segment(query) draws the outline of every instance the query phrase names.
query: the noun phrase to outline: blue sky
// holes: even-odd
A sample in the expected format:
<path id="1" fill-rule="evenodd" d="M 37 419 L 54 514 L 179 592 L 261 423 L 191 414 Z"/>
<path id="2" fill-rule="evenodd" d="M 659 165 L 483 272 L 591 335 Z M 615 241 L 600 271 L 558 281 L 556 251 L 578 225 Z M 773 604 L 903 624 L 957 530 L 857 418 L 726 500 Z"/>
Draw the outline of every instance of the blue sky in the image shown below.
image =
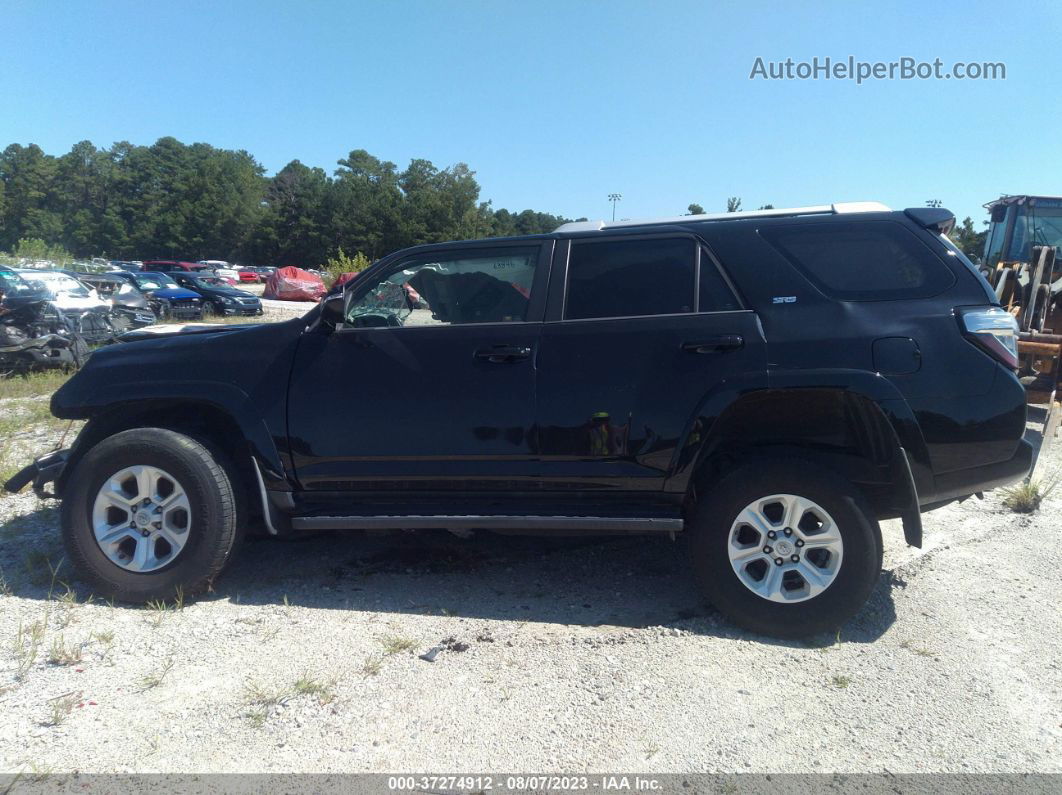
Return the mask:
<path id="1" fill-rule="evenodd" d="M 414 156 L 442 166 L 467 161 L 494 207 L 531 208 L 571 216 L 607 217 L 607 193 L 621 192 L 620 217 L 680 214 L 691 201 L 721 212 L 727 196 L 740 195 L 746 208 L 875 199 L 900 208 L 939 198 L 957 214 L 983 218 L 982 204 L 1003 192 L 1062 194 L 1062 3 L 1055 2 L 589 2 L 483 2 L 472 0 L 361 3 L 345 0 L 226 2 L 57 2 L 4 0 L 5 36 L 0 51 L 0 144 L 33 142 L 58 155 L 83 138 L 105 147 L 120 139 L 147 145 L 163 135 L 251 151 L 271 174 L 294 158 L 331 171 L 340 157 L 358 147 L 403 166 Z M 765 81 L 748 79 L 754 61 L 851 56 L 859 60 L 1003 61 L 1008 69 L 1005 81 Z"/>

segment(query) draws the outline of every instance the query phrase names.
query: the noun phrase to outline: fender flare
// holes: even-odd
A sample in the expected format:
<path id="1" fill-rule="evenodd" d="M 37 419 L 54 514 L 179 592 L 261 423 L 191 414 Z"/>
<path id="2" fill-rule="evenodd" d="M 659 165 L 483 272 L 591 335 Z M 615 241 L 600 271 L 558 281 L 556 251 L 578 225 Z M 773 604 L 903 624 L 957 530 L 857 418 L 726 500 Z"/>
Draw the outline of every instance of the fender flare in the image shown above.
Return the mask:
<path id="1" fill-rule="evenodd" d="M 913 412 L 901 393 L 889 380 L 878 374 L 860 370 L 834 369 L 811 370 L 769 371 L 763 379 L 747 376 L 741 379 L 721 382 L 703 398 L 690 420 L 676 450 L 667 484 L 667 491 L 686 492 L 698 467 L 718 447 L 727 413 L 749 394 L 798 389 L 834 390 L 854 395 L 867 401 L 879 411 L 891 430 L 893 453 L 889 466 L 890 478 L 902 491 L 897 495 L 907 543 L 920 548 L 922 541 L 922 529 L 918 498 L 919 491 L 932 491 L 933 476 L 925 441 Z"/>
<path id="2" fill-rule="evenodd" d="M 261 412 L 244 391 L 231 384 L 213 381 L 188 380 L 178 381 L 107 384 L 93 390 L 89 398 L 79 405 L 78 416 L 90 418 L 86 430 L 95 422 L 104 421 L 125 410 L 136 411 L 137 404 L 150 401 L 208 405 L 231 418 L 241 438 L 225 445 L 230 452 L 241 452 L 239 441 L 243 442 L 245 451 L 257 465 L 268 488 L 274 490 L 289 491 L 292 487 L 284 465 L 282 456 Z M 85 434 L 81 434 L 71 450 L 71 466 L 85 451 L 78 448 Z"/>

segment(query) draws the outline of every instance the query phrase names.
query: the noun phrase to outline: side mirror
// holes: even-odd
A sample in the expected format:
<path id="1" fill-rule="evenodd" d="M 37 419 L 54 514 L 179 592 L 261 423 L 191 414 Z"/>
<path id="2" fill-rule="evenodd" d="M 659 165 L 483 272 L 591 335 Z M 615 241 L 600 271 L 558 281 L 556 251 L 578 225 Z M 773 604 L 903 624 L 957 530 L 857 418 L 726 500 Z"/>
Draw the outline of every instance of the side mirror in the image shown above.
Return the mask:
<path id="1" fill-rule="evenodd" d="M 345 302 L 345 296 L 343 291 L 326 297 L 322 303 L 321 312 L 321 318 L 322 322 L 333 329 L 339 327 L 344 322 Z"/>

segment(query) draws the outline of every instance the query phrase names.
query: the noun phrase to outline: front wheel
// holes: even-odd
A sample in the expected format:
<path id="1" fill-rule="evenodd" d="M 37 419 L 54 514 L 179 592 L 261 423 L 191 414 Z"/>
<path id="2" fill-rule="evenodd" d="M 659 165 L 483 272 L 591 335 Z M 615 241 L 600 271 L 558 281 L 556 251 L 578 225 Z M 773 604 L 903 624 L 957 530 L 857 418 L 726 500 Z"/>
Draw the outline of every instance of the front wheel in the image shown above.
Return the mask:
<path id="1" fill-rule="evenodd" d="M 705 595 L 723 614 L 745 629 L 782 638 L 801 638 L 837 628 L 861 608 L 869 596 L 881 571 L 882 545 L 879 526 L 865 506 L 856 488 L 837 474 L 804 461 L 757 461 L 731 472 L 698 502 L 689 524 L 691 555 L 695 573 Z"/>
<path id="2" fill-rule="evenodd" d="M 228 473 L 211 451 L 195 439 L 173 431 L 157 428 L 138 428 L 118 433 L 97 444 L 79 461 L 65 489 L 61 509 L 62 532 L 67 553 L 78 574 L 98 593 L 124 601 L 137 602 L 174 597 L 177 593 L 192 594 L 205 590 L 229 560 L 238 536 L 236 500 Z"/>
<path id="3" fill-rule="evenodd" d="M 205 321 L 214 319 L 218 313 L 213 303 L 209 301 L 205 301 L 202 305 L 201 312 L 201 319 Z"/>

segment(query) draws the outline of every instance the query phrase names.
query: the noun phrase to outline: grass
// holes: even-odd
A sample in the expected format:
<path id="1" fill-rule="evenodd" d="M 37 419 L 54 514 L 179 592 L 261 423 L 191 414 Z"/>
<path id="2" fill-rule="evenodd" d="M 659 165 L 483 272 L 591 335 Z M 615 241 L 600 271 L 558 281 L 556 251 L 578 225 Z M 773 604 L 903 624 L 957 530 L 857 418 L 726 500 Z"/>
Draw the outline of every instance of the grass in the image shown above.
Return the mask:
<path id="1" fill-rule="evenodd" d="M 366 658 L 361 667 L 361 673 L 366 676 L 374 676 L 379 674 L 382 669 L 383 661 L 382 655 L 371 655 Z"/>
<path id="2" fill-rule="evenodd" d="M 23 679 L 35 662 L 44 636 L 47 620 L 43 622 L 39 621 L 25 627 L 20 621 L 14 642 L 14 654 L 16 661 L 15 679 L 19 681 Z"/>
<path id="3" fill-rule="evenodd" d="M 82 645 L 76 645 L 67 646 L 63 635 L 53 638 L 52 645 L 46 660 L 49 665 L 62 666 L 69 666 L 79 664 L 82 660 Z"/>
<path id="4" fill-rule="evenodd" d="M 244 687 L 245 699 L 249 706 L 264 708 L 269 710 L 285 703 L 293 697 L 294 693 L 291 689 L 274 689 L 253 681 L 248 681 Z"/>
<path id="5" fill-rule="evenodd" d="M 850 685 L 852 680 L 848 676 L 842 675 L 834 675 L 831 680 L 832 684 L 839 689 L 845 689 Z"/>
<path id="6" fill-rule="evenodd" d="M 335 699 L 334 688 L 335 684 L 334 681 L 323 681 L 312 677 L 308 674 L 305 674 L 293 684 L 293 690 L 296 695 L 306 695 L 314 697 L 320 705 L 324 705 L 330 703 Z"/>
<path id="7" fill-rule="evenodd" d="M 61 725 L 80 701 L 81 693 L 71 693 L 55 698 L 50 701 L 50 718 L 43 724 L 52 727 Z"/>
<path id="8" fill-rule="evenodd" d="M 60 427 L 69 422 L 69 420 L 56 419 L 51 414 L 48 401 L 40 400 L 22 401 L 15 411 L 5 406 L 4 416 L 0 418 L 0 435 L 7 437 L 20 431 L 26 430 L 28 426 L 33 426 L 46 423 Z"/>
<path id="9" fill-rule="evenodd" d="M 53 589 L 60 569 L 64 561 L 60 560 L 59 564 L 53 566 L 48 555 L 41 550 L 32 550 L 24 557 L 24 567 L 32 585 L 42 586 L 50 583 Z"/>
<path id="10" fill-rule="evenodd" d="M 141 677 L 138 683 L 140 691 L 143 692 L 152 689 L 161 685 L 174 666 L 174 661 L 172 657 L 166 659 L 158 669 Z"/>
<path id="11" fill-rule="evenodd" d="M 932 658 L 936 659 L 938 657 L 935 653 L 920 647 L 913 646 L 907 641 L 900 642 L 900 647 L 910 651 L 921 657 L 928 658 Z"/>
<path id="12" fill-rule="evenodd" d="M 50 395 L 67 381 L 74 374 L 58 370 L 49 370 L 6 379 L 0 379 L 0 399 L 29 398 Z"/>
<path id="13" fill-rule="evenodd" d="M 1032 513 L 1039 509 L 1040 505 L 1051 493 L 1057 487 L 1059 480 L 1057 478 L 1045 485 L 1042 481 L 1034 480 L 1026 480 L 1015 486 L 1001 489 L 1003 506 L 1016 513 Z"/>
<path id="14" fill-rule="evenodd" d="M 383 637 L 380 641 L 385 655 L 390 656 L 411 650 L 416 647 L 416 641 L 412 639 L 391 635 Z"/>

